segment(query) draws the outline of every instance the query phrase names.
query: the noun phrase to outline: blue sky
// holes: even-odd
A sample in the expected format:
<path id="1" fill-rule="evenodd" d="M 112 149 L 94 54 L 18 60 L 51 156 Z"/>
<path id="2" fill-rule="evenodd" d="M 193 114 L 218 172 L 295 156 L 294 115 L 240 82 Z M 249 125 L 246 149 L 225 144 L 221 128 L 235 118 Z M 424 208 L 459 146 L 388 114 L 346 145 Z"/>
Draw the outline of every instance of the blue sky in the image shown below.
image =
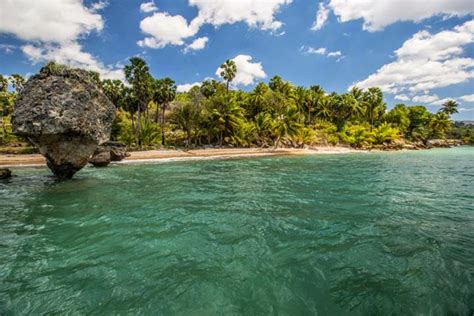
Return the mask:
<path id="1" fill-rule="evenodd" d="M 382 86 L 389 107 L 401 102 L 408 104 L 423 104 L 435 112 L 446 98 L 455 98 L 460 104 L 461 110 L 456 119 L 474 119 L 474 3 L 464 0 L 383 0 L 350 1 L 346 0 L 182 0 L 157 0 L 153 2 L 129 0 L 88 1 L 72 0 L 9 0 L 0 2 L 0 73 L 8 75 L 18 73 L 26 75 L 35 73 L 47 59 L 99 71 L 104 77 L 122 78 L 121 66 L 132 56 L 139 55 L 147 61 L 155 78 L 169 76 L 175 80 L 182 90 L 209 77 L 218 78 L 215 71 L 224 60 L 235 58 L 239 67 L 236 86 L 249 90 L 259 81 L 267 81 L 275 74 L 298 85 L 320 84 L 326 91 L 344 92 L 353 84 L 363 87 Z"/>

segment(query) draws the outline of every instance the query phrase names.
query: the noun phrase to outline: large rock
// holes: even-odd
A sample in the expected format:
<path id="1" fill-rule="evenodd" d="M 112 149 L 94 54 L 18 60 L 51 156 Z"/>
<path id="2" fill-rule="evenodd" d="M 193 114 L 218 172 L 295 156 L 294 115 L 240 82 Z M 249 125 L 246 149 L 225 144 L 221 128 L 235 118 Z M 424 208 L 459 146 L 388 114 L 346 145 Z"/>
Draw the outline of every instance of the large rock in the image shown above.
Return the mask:
<path id="1" fill-rule="evenodd" d="M 11 170 L 7 168 L 0 168 L 0 180 L 7 179 L 11 177 L 12 175 Z"/>
<path id="2" fill-rule="evenodd" d="M 126 146 L 123 144 L 115 142 L 110 142 L 110 141 L 98 146 L 93 155 L 88 162 L 97 167 L 103 167 L 107 166 L 112 162 L 116 161 L 120 161 L 131 155 L 126 151 Z"/>
<path id="3" fill-rule="evenodd" d="M 108 148 L 104 148 L 98 147 L 100 148 L 97 148 L 93 155 L 89 160 L 89 164 L 90 163 L 96 167 L 106 167 L 110 164 L 111 160 L 111 153 L 109 149 Z"/>
<path id="4" fill-rule="evenodd" d="M 37 146 L 42 155 L 47 159 L 47 165 L 58 178 L 70 178 L 79 170 L 87 164 L 88 160 L 99 144 L 105 143 L 109 139 L 112 123 L 115 116 L 115 108 L 94 81 L 86 70 L 74 69 L 51 63 L 41 69 L 40 73 L 30 78 L 17 98 L 12 122 L 15 135 L 26 137 Z"/>

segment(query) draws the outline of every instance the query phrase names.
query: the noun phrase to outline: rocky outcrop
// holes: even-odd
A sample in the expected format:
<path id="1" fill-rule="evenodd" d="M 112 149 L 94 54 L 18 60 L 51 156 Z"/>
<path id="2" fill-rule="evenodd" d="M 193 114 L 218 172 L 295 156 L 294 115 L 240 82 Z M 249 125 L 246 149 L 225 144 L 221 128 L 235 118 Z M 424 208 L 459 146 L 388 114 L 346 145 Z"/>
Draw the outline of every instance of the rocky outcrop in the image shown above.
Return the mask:
<path id="1" fill-rule="evenodd" d="M 92 157 L 88 162 L 97 167 L 104 167 L 114 161 L 120 161 L 131 155 L 126 151 L 126 146 L 120 143 L 114 142 L 107 142 L 102 145 L 98 146 Z"/>
<path id="2" fill-rule="evenodd" d="M 12 175 L 11 170 L 7 168 L 0 168 L 0 180 L 7 179 L 11 177 Z"/>
<path id="3" fill-rule="evenodd" d="M 433 139 L 427 141 L 427 145 L 428 147 L 447 148 L 455 146 L 459 146 L 463 144 L 462 140 L 452 139 Z"/>
<path id="4" fill-rule="evenodd" d="M 106 142 L 109 138 L 111 127 L 115 114 L 115 108 L 94 81 L 86 70 L 74 69 L 51 63 L 41 69 L 39 73 L 28 80 L 18 97 L 15 107 L 12 121 L 14 134 L 26 137 L 37 146 L 40 152 L 47 160 L 47 165 L 58 178 L 70 178 L 79 170 L 85 166 L 99 144 Z"/>
<path id="5" fill-rule="evenodd" d="M 111 160 L 111 156 L 110 151 L 108 148 L 98 147 L 100 148 L 97 148 L 92 157 L 92 158 L 89 159 L 89 163 L 90 163 L 96 167 L 106 167 L 110 164 Z"/>

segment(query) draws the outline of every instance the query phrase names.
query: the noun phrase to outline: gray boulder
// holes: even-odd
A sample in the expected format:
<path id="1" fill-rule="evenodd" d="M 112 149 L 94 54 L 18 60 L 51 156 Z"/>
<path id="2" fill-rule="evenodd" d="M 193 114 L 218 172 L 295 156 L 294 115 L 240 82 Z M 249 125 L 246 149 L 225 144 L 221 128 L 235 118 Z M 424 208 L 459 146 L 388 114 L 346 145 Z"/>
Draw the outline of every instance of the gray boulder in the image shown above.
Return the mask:
<path id="1" fill-rule="evenodd" d="M 11 177 L 12 175 L 11 170 L 7 168 L 0 168 L 0 180 L 7 179 Z"/>
<path id="2" fill-rule="evenodd" d="M 89 160 L 89 164 L 90 163 L 96 167 L 106 167 L 110 164 L 111 160 L 111 153 L 109 149 L 101 147 L 97 148 L 93 155 Z"/>
<path id="3" fill-rule="evenodd" d="M 17 99 L 12 120 L 13 130 L 16 135 L 26 137 L 37 146 L 41 154 L 46 158 L 48 166 L 58 178 L 70 178 L 79 170 L 85 166 L 99 144 L 105 143 L 109 139 L 112 123 L 115 116 L 115 108 L 102 91 L 93 80 L 89 72 L 79 69 L 74 69 L 51 63 L 41 69 L 39 73 L 28 80 Z"/>

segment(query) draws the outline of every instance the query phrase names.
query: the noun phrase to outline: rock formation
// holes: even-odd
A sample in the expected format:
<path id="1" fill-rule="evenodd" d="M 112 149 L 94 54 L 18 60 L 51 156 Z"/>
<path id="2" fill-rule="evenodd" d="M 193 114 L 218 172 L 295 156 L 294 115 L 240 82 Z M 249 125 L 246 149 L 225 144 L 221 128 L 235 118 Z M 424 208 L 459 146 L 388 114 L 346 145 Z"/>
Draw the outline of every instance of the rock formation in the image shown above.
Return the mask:
<path id="1" fill-rule="evenodd" d="M 113 161 L 120 161 L 131 155 L 126 151 L 126 148 L 124 144 L 113 142 L 107 142 L 102 145 L 98 146 L 93 155 L 88 162 L 97 167 L 105 167 L 109 165 Z"/>
<path id="2" fill-rule="evenodd" d="M 0 168 L 0 180 L 7 179 L 11 177 L 12 175 L 11 170 L 7 168 Z"/>
<path id="3" fill-rule="evenodd" d="M 89 72 L 83 70 L 70 68 L 51 63 L 41 69 L 39 73 L 28 80 L 18 97 L 15 107 L 12 121 L 14 133 L 19 136 L 24 136 L 37 146 L 42 155 L 46 158 L 48 166 L 58 178 L 70 178 L 79 170 L 87 164 L 88 160 L 99 144 L 106 142 L 109 138 L 112 124 L 115 114 L 115 108 L 93 80 Z"/>

